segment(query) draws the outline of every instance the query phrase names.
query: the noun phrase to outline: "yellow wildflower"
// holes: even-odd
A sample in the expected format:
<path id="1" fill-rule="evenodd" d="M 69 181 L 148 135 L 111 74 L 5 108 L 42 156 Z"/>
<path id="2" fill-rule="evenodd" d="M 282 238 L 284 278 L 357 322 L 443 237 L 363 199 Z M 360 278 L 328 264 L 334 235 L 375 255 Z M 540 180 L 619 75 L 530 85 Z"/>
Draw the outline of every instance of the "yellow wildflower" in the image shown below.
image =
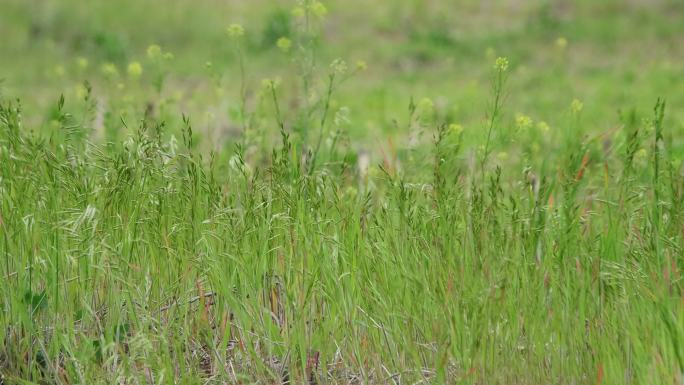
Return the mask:
<path id="1" fill-rule="evenodd" d="M 541 121 L 537 124 L 537 128 L 543 133 L 548 133 L 550 130 L 550 126 L 545 121 Z"/>
<path id="2" fill-rule="evenodd" d="M 231 24 L 226 30 L 228 34 L 231 38 L 238 38 L 243 36 L 245 32 L 244 28 L 242 25 L 238 24 Z"/>
<path id="3" fill-rule="evenodd" d="M 522 131 L 524 131 L 531 127 L 533 123 L 532 119 L 528 116 L 523 114 L 518 113 L 520 114 L 517 114 L 515 119 L 517 128 Z"/>
<path id="4" fill-rule="evenodd" d="M 567 39 L 566 39 L 563 37 L 559 37 L 558 39 L 557 37 L 555 44 L 558 49 L 563 50 L 567 47 L 568 43 Z"/>
<path id="5" fill-rule="evenodd" d="M 130 77 L 135 78 L 140 77 L 143 71 L 142 67 L 140 63 L 136 61 L 132 61 L 134 62 L 129 63 L 127 68 L 127 72 Z"/>
<path id="6" fill-rule="evenodd" d="M 285 37 L 282 37 L 278 39 L 276 44 L 279 49 L 284 52 L 288 52 L 291 48 L 292 44 L 292 42 L 289 38 Z"/>
<path id="7" fill-rule="evenodd" d="M 464 130 L 463 126 L 459 124 L 453 123 L 449 125 L 449 132 L 452 134 L 456 135 L 460 135 Z"/>
<path id="8" fill-rule="evenodd" d="M 499 72 L 505 72 L 508 70 L 509 62 L 507 58 L 503 57 L 498 57 L 495 62 L 494 68 Z"/>
<path id="9" fill-rule="evenodd" d="M 313 14 L 320 18 L 322 18 L 326 16 L 328 12 L 328 11 L 324 4 L 323 4 L 319 1 L 315 1 L 311 4 L 310 8 Z"/>
<path id="10" fill-rule="evenodd" d="M 162 51 L 160 46 L 156 44 L 151 44 L 147 49 L 147 54 L 148 58 L 153 59 L 157 59 L 162 55 Z"/>
<path id="11" fill-rule="evenodd" d="M 114 77 L 118 76 L 119 73 L 117 68 L 115 64 L 111 63 L 106 63 L 102 65 L 101 70 L 104 75 L 108 77 Z"/>
<path id="12" fill-rule="evenodd" d="M 87 68 L 89 64 L 89 62 L 87 58 L 83 57 L 78 57 L 76 60 L 77 66 L 82 70 Z"/>
<path id="13" fill-rule="evenodd" d="M 583 103 L 579 100 L 578 99 L 574 99 L 571 104 L 571 111 L 576 114 L 582 111 L 583 107 Z"/>
<path id="14" fill-rule="evenodd" d="M 346 73 L 347 69 L 347 65 L 345 61 L 339 58 L 334 60 L 333 61 L 330 65 L 331 69 L 336 73 L 338 74 L 342 74 Z"/>

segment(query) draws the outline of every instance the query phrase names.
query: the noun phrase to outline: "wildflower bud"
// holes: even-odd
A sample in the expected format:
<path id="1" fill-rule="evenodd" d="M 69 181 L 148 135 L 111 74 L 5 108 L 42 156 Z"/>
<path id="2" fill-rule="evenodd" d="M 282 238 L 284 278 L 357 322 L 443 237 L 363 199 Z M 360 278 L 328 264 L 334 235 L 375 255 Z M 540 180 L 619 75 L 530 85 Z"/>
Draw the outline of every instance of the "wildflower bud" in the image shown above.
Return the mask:
<path id="1" fill-rule="evenodd" d="M 324 4 L 318 1 L 314 1 L 311 5 L 310 7 L 312 13 L 316 16 L 320 18 L 324 18 L 327 15 L 328 11 Z"/>
<path id="2" fill-rule="evenodd" d="M 299 6 L 292 9 L 292 15 L 297 18 L 301 18 L 305 16 L 305 9 L 302 7 Z"/>
<path id="3" fill-rule="evenodd" d="M 648 153 L 648 152 L 646 149 L 642 148 L 635 153 L 635 157 L 640 160 L 640 159 L 644 159 L 647 157 Z"/>
<path id="4" fill-rule="evenodd" d="M 245 32 L 244 28 L 242 25 L 238 24 L 231 24 L 226 30 L 228 35 L 232 38 L 236 39 L 243 36 Z"/>
<path id="5" fill-rule="evenodd" d="M 104 75 L 111 78 L 118 76 L 118 70 L 115 64 L 111 63 L 106 63 L 102 65 L 101 70 Z"/>
<path id="6" fill-rule="evenodd" d="M 495 62 L 494 69 L 499 72 L 505 72 L 508 70 L 509 62 L 507 58 L 503 57 L 498 57 Z"/>
<path id="7" fill-rule="evenodd" d="M 463 126 L 459 124 L 453 123 L 449 125 L 449 133 L 457 136 L 461 134 L 464 130 Z"/>
<path id="8" fill-rule="evenodd" d="M 289 38 L 285 37 L 282 37 L 278 39 L 276 44 L 279 49 L 283 52 L 287 53 L 291 49 L 292 43 L 292 42 Z"/>
<path id="9" fill-rule="evenodd" d="M 347 69 L 347 65 L 345 61 L 341 59 L 338 58 L 333 61 L 330 66 L 333 71 L 337 74 L 342 74 L 346 73 Z"/>
<path id="10" fill-rule="evenodd" d="M 280 84 L 280 79 L 276 78 L 275 79 L 265 78 L 266 79 L 262 79 L 261 83 L 263 88 L 268 91 L 271 91 L 277 89 Z"/>
<path id="11" fill-rule="evenodd" d="M 155 44 L 151 44 L 147 49 L 147 54 L 148 58 L 153 60 L 157 59 L 162 55 L 162 51 L 160 46 Z"/>
<path id="12" fill-rule="evenodd" d="M 86 69 L 88 67 L 89 63 L 88 59 L 83 57 L 78 57 L 76 60 L 77 66 L 82 70 Z"/>
<path id="13" fill-rule="evenodd" d="M 516 123 L 516 127 L 517 127 L 519 131 L 525 131 L 532 126 L 533 122 L 531 118 L 530 117 L 523 114 L 517 114 L 515 119 Z"/>
<path id="14" fill-rule="evenodd" d="M 142 67 L 140 63 L 136 61 L 135 61 L 128 64 L 127 71 L 128 75 L 132 78 L 136 78 L 140 77 L 143 71 Z"/>
<path id="15" fill-rule="evenodd" d="M 571 104 L 571 111 L 576 114 L 582 111 L 583 107 L 583 103 L 579 100 L 578 99 L 574 99 Z"/>
<path id="16" fill-rule="evenodd" d="M 556 41 L 555 43 L 556 47 L 560 50 L 564 50 L 567 46 L 568 45 L 568 41 L 563 37 L 559 37 Z"/>
<path id="17" fill-rule="evenodd" d="M 548 133 L 550 130 L 550 126 L 545 121 L 541 121 L 537 124 L 537 128 L 543 133 Z"/>

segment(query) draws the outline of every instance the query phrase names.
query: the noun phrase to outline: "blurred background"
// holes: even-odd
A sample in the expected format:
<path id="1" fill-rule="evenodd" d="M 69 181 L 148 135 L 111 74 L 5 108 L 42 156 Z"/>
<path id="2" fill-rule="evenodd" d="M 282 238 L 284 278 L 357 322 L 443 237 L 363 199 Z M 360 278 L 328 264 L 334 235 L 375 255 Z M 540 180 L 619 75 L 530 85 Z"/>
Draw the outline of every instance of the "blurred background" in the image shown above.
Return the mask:
<path id="1" fill-rule="evenodd" d="M 635 108 L 649 118 L 657 96 L 667 98 L 669 130 L 682 132 L 684 92 L 684 2 L 680 0 L 407 0 L 398 1 L 328 0 L 315 45 L 316 71 L 321 74 L 318 92 L 322 92 L 329 63 L 339 56 L 353 69 L 360 60 L 367 69 L 359 71 L 337 89 L 332 102 L 333 109 L 345 108 L 348 135 L 355 141 L 369 147 L 399 134 L 397 121 L 407 120 L 409 102 L 430 99 L 441 120 L 462 125 L 467 138 L 480 136 L 491 93 L 490 80 L 495 57 L 506 56 L 511 62 L 503 124 L 515 125 L 515 116 L 525 115 L 552 128 L 561 124 L 573 98 L 583 101 L 583 118 L 588 131 L 603 132 L 619 124 L 618 110 Z M 279 38 L 295 39 L 297 1 L 241 0 L 3 0 L 0 15 L 0 88 L 5 97 L 21 98 L 27 118 L 37 126 L 50 125 L 50 110 L 63 92 L 68 103 L 83 97 L 83 80 L 89 81 L 104 119 L 120 126 L 118 116 L 135 116 L 160 100 L 171 119 L 180 120 L 180 112 L 190 114 L 199 132 L 213 139 L 230 137 L 240 132 L 238 113 L 242 80 L 237 51 L 225 28 L 237 22 L 246 30 L 240 48 L 244 63 L 246 92 L 253 110 L 257 108 L 256 96 L 263 78 L 281 79 L 285 105 L 297 104 L 299 79 L 293 53 L 277 46 Z M 161 64 L 151 63 L 146 52 L 151 45 L 158 45 L 168 60 Z M 163 87 L 155 87 L 155 75 L 163 70 L 165 77 Z"/>

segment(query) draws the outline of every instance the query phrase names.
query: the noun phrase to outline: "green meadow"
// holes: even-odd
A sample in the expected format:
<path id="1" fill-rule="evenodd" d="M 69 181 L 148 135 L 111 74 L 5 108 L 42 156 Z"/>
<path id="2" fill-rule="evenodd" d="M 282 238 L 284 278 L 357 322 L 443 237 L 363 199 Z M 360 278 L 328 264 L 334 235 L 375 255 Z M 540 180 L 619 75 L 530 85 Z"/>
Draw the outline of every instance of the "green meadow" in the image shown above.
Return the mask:
<path id="1" fill-rule="evenodd" d="M 3 0 L 0 6 L 0 385 L 19 384 L 589 384 L 684 384 L 684 6 L 680 0 L 408 0 L 402 1 L 276 0 Z"/>

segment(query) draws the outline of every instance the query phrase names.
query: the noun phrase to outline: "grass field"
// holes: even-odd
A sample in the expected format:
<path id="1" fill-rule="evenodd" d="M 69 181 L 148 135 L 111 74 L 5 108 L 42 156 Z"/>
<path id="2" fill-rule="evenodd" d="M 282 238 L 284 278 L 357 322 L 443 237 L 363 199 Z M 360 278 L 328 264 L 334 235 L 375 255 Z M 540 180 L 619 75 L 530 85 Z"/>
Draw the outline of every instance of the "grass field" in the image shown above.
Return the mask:
<path id="1" fill-rule="evenodd" d="M 0 15 L 0 384 L 684 384 L 684 3 L 678 0 L 527 1 L 423 0 L 391 1 L 157 0 L 3 0 Z"/>

